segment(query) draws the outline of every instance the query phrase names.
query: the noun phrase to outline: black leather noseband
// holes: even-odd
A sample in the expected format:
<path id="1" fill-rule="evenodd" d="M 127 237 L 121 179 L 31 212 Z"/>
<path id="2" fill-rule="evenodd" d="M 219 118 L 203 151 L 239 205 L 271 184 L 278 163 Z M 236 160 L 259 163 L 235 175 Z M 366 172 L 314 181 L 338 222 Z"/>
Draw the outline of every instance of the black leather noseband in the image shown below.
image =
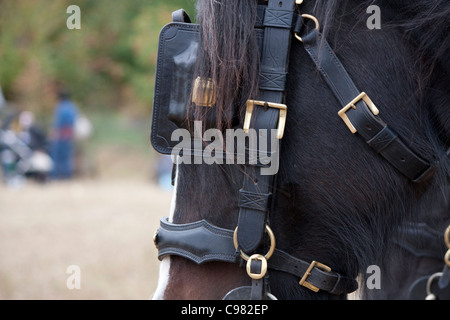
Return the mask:
<path id="1" fill-rule="evenodd" d="M 186 224 L 173 224 L 168 221 L 168 218 L 162 218 L 160 222 L 160 227 L 155 237 L 155 243 L 158 249 L 158 258 L 162 259 L 167 256 L 171 255 L 175 255 L 183 257 L 199 264 L 215 261 L 233 263 L 238 263 L 241 261 L 240 252 L 233 246 L 233 239 L 234 231 L 221 228 L 212 225 L 205 220 Z M 312 268 L 307 280 L 312 285 L 326 291 L 332 294 L 339 295 L 355 291 L 358 286 L 356 280 L 342 276 L 338 273 L 332 271 L 328 272 L 324 271 L 319 268 Z M 279 249 L 275 249 L 273 256 L 268 261 L 270 269 L 288 273 L 295 276 L 299 279 L 303 277 L 311 264 L 300 259 L 294 257 Z"/>

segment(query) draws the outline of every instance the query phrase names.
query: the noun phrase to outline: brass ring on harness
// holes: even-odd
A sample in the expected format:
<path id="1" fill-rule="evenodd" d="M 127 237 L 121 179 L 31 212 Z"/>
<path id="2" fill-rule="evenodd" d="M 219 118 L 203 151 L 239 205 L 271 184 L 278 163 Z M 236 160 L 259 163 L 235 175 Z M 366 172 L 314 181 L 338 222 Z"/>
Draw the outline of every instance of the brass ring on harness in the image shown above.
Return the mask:
<path id="1" fill-rule="evenodd" d="M 445 243 L 448 249 L 450 249 L 450 225 L 449 225 L 446 230 L 445 233 L 444 237 Z"/>
<path id="2" fill-rule="evenodd" d="M 270 240 L 270 246 L 269 250 L 264 257 L 267 260 L 269 260 L 275 250 L 275 237 L 273 232 L 270 227 L 266 224 L 265 230 L 269 236 Z M 237 234 L 238 227 L 236 227 L 233 237 L 234 247 L 235 245 L 236 250 L 238 249 L 238 245 Z M 250 257 L 245 253 L 241 250 L 240 251 L 240 256 L 246 261 L 248 261 Z"/>
<path id="3" fill-rule="evenodd" d="M 435 279 L 439 279 L 443 274 L 442 272 L 438 272 L 433 274 L 428 278 L 428 280 L 426 286 L 426 291 L 427 297 L 426 295 L 426 300 L 436 300 L 436 296 L 431 291 L 431 286 L 432 284 Z"/>
<path id="4" fill-rule="evenodd" d="M 447 251 L 445 255 L 444 260 L 446 264 L 446 265 L 450 267 L 450 249 L 448 250 Z"/>
<path id="5" fill-rule="evenodd" d="M 450 267 L 450 225 L 449 225 L 446 230 L 444 236 L 445 243 L 448 249 L 445 255 L 444 260 L 446 264 L 446 265 Z"/>
<path id="6" fill-rule="evenodd" d="M 307 14 L 304 14 L 300 15 L 304 18 L 307 18 L 313 20 L 315 24 L 315 28 L 318 32 L 320 27 L 319 22 L 317 18 L 311 15 Z M 301 42 L 303 42 L 302 38 L 296 33 L 295 32 L 295 37 Z"/>

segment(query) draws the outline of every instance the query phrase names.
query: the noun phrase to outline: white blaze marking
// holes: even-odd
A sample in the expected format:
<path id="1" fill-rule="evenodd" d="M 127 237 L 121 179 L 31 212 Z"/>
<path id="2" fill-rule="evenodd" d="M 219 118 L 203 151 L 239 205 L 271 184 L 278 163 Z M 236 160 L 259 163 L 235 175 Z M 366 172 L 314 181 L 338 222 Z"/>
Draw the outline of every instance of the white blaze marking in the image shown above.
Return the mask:
<path id="1" fill-rule="evenodd" d="M 167 285 L 169 280 L 170 268 L 170 256 L 167 256 L 161 261 L 157 288 L 152 299 L 155 300 L 163 300 L 165 291 Z M 178 163 L 177 160 L 179 159 L 172 155 L 172 160 L 176 165 L 176 170 L 175 183 L 172 196 L 170 209 L 169 222 L 173 222 L 173 218 L 175 210 L 176 202 L 176 197 L 178 181 Z"/>

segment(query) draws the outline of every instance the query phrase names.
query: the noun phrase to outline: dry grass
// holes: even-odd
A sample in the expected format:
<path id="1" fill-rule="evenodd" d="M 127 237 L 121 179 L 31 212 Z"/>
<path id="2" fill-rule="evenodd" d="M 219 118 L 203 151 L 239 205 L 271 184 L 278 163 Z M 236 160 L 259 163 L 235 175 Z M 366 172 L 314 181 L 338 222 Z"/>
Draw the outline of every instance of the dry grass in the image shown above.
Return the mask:
<path id="1" fill-rule="evenodd" d="M 76 180 L 72 182 L 53 182 L 43 186 L 28 183 L 25 187 L 19 190 L 11 190 L 0 184 L 0 299 L 149 299 L 156 287 L 159 263 L 156 256 L 156 250 L 153 246 L 152 237 L 161 217 L 169 213 L 171 193 L 159 189 L 148 181 L 136 180 L 98 180 Z M 66 271 L 69 265 L 78 265 L 81 269 L 81 290 L 69 290 L 65 284 L 69 275 Z"/>

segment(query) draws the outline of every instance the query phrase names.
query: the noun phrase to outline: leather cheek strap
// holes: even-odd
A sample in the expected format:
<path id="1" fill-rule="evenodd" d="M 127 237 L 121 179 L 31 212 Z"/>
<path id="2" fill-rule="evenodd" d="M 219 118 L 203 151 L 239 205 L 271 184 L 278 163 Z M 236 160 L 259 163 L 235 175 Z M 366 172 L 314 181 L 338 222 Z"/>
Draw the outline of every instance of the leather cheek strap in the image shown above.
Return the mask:
<path id="1" fill-rule="evenodd" d="M 295 0 L 289 0 L 281 1 L 269 0 L 262 21 L 264 36 L 262 43 L 259 70 L 259 89 L 257 100 L 265 102 L 265 106 L 254 106 L 250 123 L 250 129 L 255 130 L 258 136 L 262 131 L 267 131 L 267 151 L 274 152 L 271 148 L 271 141 L 276 138 L 272 136 L 272 129 L 276 129 L 280 115 L 280 110 L 269 107 L 269 103 L 285 104 L 286 75 L 288 71 L 290 47 L 292 36 L 292 28 L 295 23 Z M 270 212 L 270 200 L 276 180 L 275 175 L 263 175 L 258 168 L 246 163 L 240 196 L 238 226 L 237 237 L 240 249 L 248 254 L 255 251 L 263 242 L 264 231 Z M 265 153 L 258 140 L 258 153 Z M 272 154 L 272 159 L 279 156 L 277 154 Z"/>
<path id="2" fill-rule="evenodd" d="M 431 178 L 436 171 L 436 167 L 419 155 L 406 145 L 394 131 L 376 114 L 371 109 L 366 103 L 363 98 L 361 98 L 345 111 L 345 115 L 354 129 L 367 143 L 371 147 L 395 167 L 399 171 L 413 182 L 419 183 Z M 340 61 L 327 42 L 316 29 L 302 37 L 304 47 L 334 94 L 343 107 L 348 105 L 352 101 L 361 94 Z M 371 100 L 366 96 L 366 101 Z"/>

